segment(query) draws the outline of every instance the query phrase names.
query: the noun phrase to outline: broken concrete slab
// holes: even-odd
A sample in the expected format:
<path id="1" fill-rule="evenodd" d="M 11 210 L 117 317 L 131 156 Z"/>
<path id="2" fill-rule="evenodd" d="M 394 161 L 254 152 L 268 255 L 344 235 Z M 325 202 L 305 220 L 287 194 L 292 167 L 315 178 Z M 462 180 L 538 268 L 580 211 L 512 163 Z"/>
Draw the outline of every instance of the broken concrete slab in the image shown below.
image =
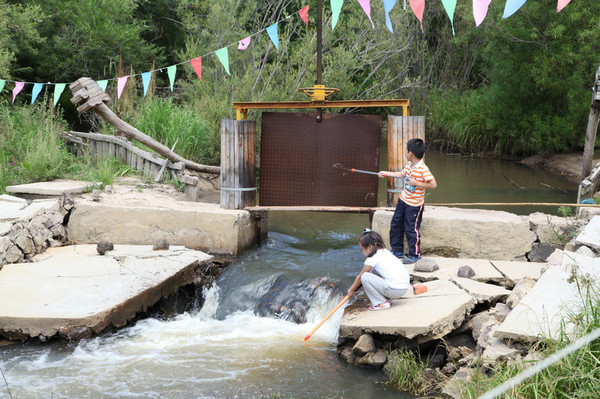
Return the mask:
<path id="1" fill-rule="evenodd" d="M 26 200 L 21 198 L 4 195 L 0 197 L 0 222 L 9 223 L 17 220 L 28 219 L 34 216 L 39 211 L 44 209 L 49 210 L 57 207 L 59 202 L 58 199 L 40 199 L 29 202 Z"/>
<path id="2" fill-rule="evenodd" d="M 456 285 L 470 294 L 476 299 L 478 303 L 495 303 L 503 300 L 509 296 L 510 291 L 497 285 L 489 284 L 476 281 L 468 278 L 455 277 L 450 280 Z"/>
<path id="3" fill-rule="evenodd" d="M 53 181 L 32 183 L 9 186 L 5 187 L 8 193 L 19 194 L 25 194 L 43 196 L 61 196 L 67 194 L 78 194 L 86 192 L 92 187 L 96 187 L 99 183 L 71 180 L 58 179 Z"/>
<path id="4" fill-rule="evenodd" d="M 52 248 L 34 258 L 34 263 L 13 264 L 7 265 L 0 271 L 0 333 L 8 338 L 49 337 L 69 329 L 88 329 L 97 333 L 112 325 L 119 327 L 124 325 L 136 315 L 166 296 L 176 292 L 179 287 L 192 282 L 195 267 L 212 259 L 211 255 L 181 247 L 172 247 L 168 250 L 153 251 L 151 246 L 116 245 L 114 250 L 103 256 L 97 255 L 95 244 Z"/>
<path id="5" fill-rule="evenodd" d="M 578 235 L 575 240 L 576 244 L 585 245 L 595 249 L 596 250 L 600 250 L 600 216 L 597 215 L 592 218 L 588 224 L 584 226 L 580 233 Z"/>
<path id="6" fill-rule="evenodd" d="M 533 342 L 543 337 L 554 339 L 560 339 L 562 329 L 567 334 L 573 334 L 575 326 L 568 320 L 583 307 L 587 293 L 583 291 L 586 284 L 600 279 L 600 258 L 593 258 L 565 251 L 562 265 L 548 268 L 532 289 L 508 315 L 504 321 L 497 329 L 495 334 L 497 337 L 529 342 Z"/>
<path id="7" fill-rule="evenodd" d="M 462 266 L 469 266 L 476 272 L 472 280 L 483 282 L 500 282 L 504 280 L 504 276 L 491 264 L 489 260 L 483 259 L 467 259 L 453 258 L 431 257 L 424 258 L 434 260 L 439 265 L 439 269 L 432 272 L 414 272 L 414 265 L 409 266 L 409 272 L 417 281 L 429 281 L 437 279 L 449 280 L 457 276 L 458 270 Z"/>
<path id="8" fill-rule="evenodd" d="M 513 283 L 508 286 L 514 286 L 519 281 L 524 278 L 531 278 L 535 280 L 539 279 L 543 271 L 547 267 L 547 263 L 535 262 L 505 261 L 496 260 L 490 260 L 491 264 L 495 267 Z"/>
<path id="9" fill-rule="evenodd" d="M 340 323 L 340 338 L 349 337 L 357 340 L 362 334 L 369 333 L 399 335 L 409 339 L 416 339 L 420 342 L 426 342 L 446 335 L 462 324 L 476 304 L 476 300 L 472 296 L 449 281 L 445 280 L 438 280 L 424 283 L 428 288 L 428 292 L 415 296 L 410 293 L 405 297 L 392 301 L 392 308 L 380 311 L 368 311 L 364 304 L 360 307 L 353 305 L 347 307 Z"/>

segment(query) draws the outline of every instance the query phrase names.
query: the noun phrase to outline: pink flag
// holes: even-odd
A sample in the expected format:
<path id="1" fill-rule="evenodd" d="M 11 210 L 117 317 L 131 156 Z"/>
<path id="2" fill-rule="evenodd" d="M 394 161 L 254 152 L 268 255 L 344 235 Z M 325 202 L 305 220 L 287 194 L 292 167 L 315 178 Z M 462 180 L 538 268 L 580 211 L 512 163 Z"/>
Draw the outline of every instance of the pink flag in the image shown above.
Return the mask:
<path id="1" fill-rule="evenodd" d="M 15 83 L 15 87 L 13 90 L 13 98 L 12 103 L 14 104 L 15 99 L 17 95 L 24 87 L 24 84 L 26 83 L 17 81 Z"/>
<path id="2" fill-rule="evenodd" d="M 425 4 L 425 0 L 409 0 L 410 2 L 410 6 L 416 16 L 420 22 L 422 31 L 423 31 L 423 23 L 422 23 Z"/>
<path id="3" fill-rule="evenodd" d="M 491 0 L 473 0 L 473 13 L 475 21 L 477 27 L 481 24 L 487 14 L 489 5 L 491 2 Z"/>
<path id="4" fill-rule="evenodd" d="M 249 36 L 239 41 L 238 49 L 241 50 L 246 50 L 249 45 L 251 41 L 251 36 Z"/>
<path id="5" fill-rule="evenodd" d="M 191 60 L 190 61 L 191 64 L 194 70 L 201 81 L 202 81 L 202 61 L 201 57 L 198 57 Z"/>
<path id="6" fill-rule="evenodd" d="M 371 17 L 371 11 L 370 0 L 358 0 L 359 3 L 362 8 L 368 17 L 371 22 L 372 26 L 373 30 L 374 29 L 374 25 L 372 20 Z"/>
<path id="7" fill-rule="evenodd" d="M 306 6 L 300 10 L 298 12 L 301 18 L 305 23 L 306 27 L 308 27 L 308 23 L 309 15 L 308 16 L 309 10 L 309 5 Z"/>
<path id="8" fill-rule="evenodd" d="M 118 78 L 118 97 L 119 99 L 127 82 L 129 75 L 127 75 Z"/>
<path id="9" fill-rule="evenodd" d="M 557 8 L 557 12 L 560 12 L 565 6 L 569 4 L 571 0 L 558 0 Z"/>

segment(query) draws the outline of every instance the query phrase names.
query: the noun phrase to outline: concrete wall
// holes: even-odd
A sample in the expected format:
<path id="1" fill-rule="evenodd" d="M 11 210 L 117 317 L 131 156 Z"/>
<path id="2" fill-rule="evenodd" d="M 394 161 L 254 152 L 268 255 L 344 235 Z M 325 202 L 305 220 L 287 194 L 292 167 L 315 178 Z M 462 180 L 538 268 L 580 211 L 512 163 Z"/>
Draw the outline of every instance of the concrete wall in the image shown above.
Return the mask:
<path id="1" fill-rule="evenodd" d="M 172 209 L 145 207 L 138 208 L 76 202 L 71 214 L 67 228 L 68 239 L 78 243 L 94 243 L 103 240 L 121 244 L 153 244 L 160 239 L 165 239 L 171 245 L 182 245 L 186 247 L 216 254 L 238 255 L 255 244 L 255 222 L 250 213 L 242 210 L 225 210 L 214 204 L 186 203 L 186 208 Z"/>

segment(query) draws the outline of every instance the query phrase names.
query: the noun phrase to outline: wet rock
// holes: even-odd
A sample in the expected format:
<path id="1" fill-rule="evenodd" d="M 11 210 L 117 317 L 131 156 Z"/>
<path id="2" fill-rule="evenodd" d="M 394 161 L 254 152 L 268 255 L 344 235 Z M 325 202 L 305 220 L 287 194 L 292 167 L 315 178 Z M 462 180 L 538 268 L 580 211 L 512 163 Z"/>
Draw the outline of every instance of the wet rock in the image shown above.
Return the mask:
<path id="1" fill-rule="evenodd" d="M 169 243 L 164 239 L 160 239 L 154 244 L 153 249 L 154 250 L 168 250 L 169 248 Z"/>
<path id="2" fill-rule="evenodd" d="M 385 350 L 380 349 L 375 352 L 370 352 L 356 359 L 355 364 L 360 365 L 378 368 L 382 367 L 387 361 L 387 356 Z"/>
<path id="3" fill-rule="evenodd" d="M 414 271 L 417 272 L 432 272 L 439 269 L 439 266 L 435 260 L 431 259 L 421 259 L 421 260 L 417 262 L 414 266 Z"/>
<path id="4" fill-rule="evenodd" d="M 314 297 L 317 290 L 324 290 L 331 297 L 341 294 L 341 291 L 335 282 L 327 278 L 311 279 L 306 279 L 298 281 L 291 281 L 283 275 L 279 275 L 267 292 L 258 301 L 255 310 L 260 316 L 269 317 L 273 317 L 300 323 L 306 323 L 306 314 L 310 301 Z"/>
<path id="5" fill-rule="evenodd" d="M 92 332 L 90 328 L 84 327 L 65 327 L 58 330 L 59 335 L 68 340 L 74 342 L 92 337 Z"/>
<path id="6" fill-rule="evenodd" d="M 344 347 L 339 351 L 339 355 L 346 363 L 350 364 L 354 364 L 356 359 L 356 356 L 353 351 L 351 347 Z"/>
<path id="7" fill-rule="evenodd" d="M 114 246 L 112 242 L 104 241 L 100 241 L 99 243 L 98 241 L 97 247 L 96 249 L 99 255 L 104 255 L 106 252 L 114 249 Z"/>
<path id="8" fill-rule="evenodd" d="M 362 334 L 359 338 L 355 344 L 352 349 L 355 355 L 359 356 L 363 356 L 368 353 L 377 351 L 376 350 L 375 342 L 371 334 Z"/>
<path id="9" fill-rule="evenodd" d="M 475 272 L 470 266 L 466 265 L 459 267 L 459 268 L 457 273 L 458 277 L 469 278 L 473 277 L 475 274 Z"/>

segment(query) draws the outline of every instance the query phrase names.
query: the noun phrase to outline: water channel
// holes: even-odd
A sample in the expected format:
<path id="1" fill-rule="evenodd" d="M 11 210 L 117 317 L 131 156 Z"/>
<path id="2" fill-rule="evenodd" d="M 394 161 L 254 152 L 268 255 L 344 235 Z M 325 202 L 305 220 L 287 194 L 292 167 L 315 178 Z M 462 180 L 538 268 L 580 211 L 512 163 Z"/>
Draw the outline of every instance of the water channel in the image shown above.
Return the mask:
<path id="1" fill-rule="evenodd" d="M 14 398 L 265 398 L 273 397 L 318 398 L 407 398 L 411 396 L 385 389 L 381 372 L 349 366 L 340 361 L 336 354 L 337 330 L 341 311 L 321 327 L 308 342 L 302 339 L 335 305 L 342 296 L 316 295 L 312 300 L 306 323 L 300 324 L 270 317 L 259 317 L 252 309 L 259 297 L 276 277 L 282 276 L 291 281 L 330 276 L 345 290 L 361 267 L 363 259 L 356 242 L 359 233 L 368 223 L 367 215 L 283 212 L 269 214 L 269 239 L 264 245 L 247 251 L 225 270 L 215 285 L 204 293 L 206 300 L 202 308 L 166 320 L 153 318 L 144 319 L 116 333 L 107 334 L 73 344 L 60 343 L 11 345 L 0 349 L 0 366 Z M 556 176 L 518 164 L 496 160 L 449 157 L 431 152 L 426 159 L 438 182 L 438 188 L 428 195 L 427 202 L 575 202 L 576 185 Z M 540 208 L 518 207 L 507 210 L 525 215 Z M 5 386 L 0 385 L 0 397 L 9 397 Z M 524 187 L 518 190 L 506 177 Z M 545 212 L 556 212 L 556 207 L 549 207 Z"/>

